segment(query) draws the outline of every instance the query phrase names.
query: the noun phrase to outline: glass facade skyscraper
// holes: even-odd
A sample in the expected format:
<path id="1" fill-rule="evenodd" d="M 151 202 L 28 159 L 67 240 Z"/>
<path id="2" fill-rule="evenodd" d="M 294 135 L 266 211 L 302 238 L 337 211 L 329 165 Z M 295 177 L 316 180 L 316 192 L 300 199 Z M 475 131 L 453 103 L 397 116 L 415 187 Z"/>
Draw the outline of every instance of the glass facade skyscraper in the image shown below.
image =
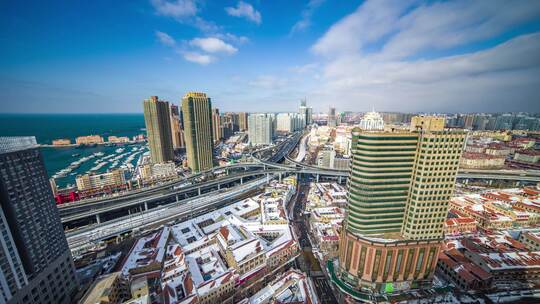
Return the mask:
<path id="1" fill-rule="evenodd" d="M 38 148 L 34 137 L 0 137 L 0 199 L 1 203 L 0 216 L 0 303 L 69 303 L 78 286 L 71 254 L 63 230 L 41 154 Z"/>
<path id="2" fill-rule="evenodd" d="M 354 128 L 352 136 L 352 160 L 348 182 L 348 210 L 340 242 L 338 276 L 345 283 L 358 290 L 370 290 L 376 293 L 429 286 L 433 276 L 443 236 L 443 224 L 446 217 L 449 201 L 453 193 L 461 155 L 467 134 L 461 130 L 444 130 L 444 119 L 437 117 L 413 117 L 410 130 L 373 131 Z"/>

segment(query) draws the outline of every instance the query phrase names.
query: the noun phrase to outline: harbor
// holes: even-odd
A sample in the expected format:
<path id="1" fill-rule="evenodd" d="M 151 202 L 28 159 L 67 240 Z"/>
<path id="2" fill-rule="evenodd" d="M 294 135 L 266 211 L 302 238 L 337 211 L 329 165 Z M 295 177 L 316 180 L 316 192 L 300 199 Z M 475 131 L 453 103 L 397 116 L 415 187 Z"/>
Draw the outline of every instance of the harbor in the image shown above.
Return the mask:
<path id="1" fill-rule="evenodd" d="M 93 173 L 97 174 L 106 172 L 106 171 L 120 168 L 124 169 L 128 178 L 130 178 L 144 154 L 149 152 L 145 142 L 138 142 L 136 143 L 112 146 L 108 145 L 87 146 L 82 148 L 66 147 L 43 147 L 41 148 L 46 159 L 47 170 L 50 177 L 55 179 L 56 184 L 60 187 L 68 187 L 75 184 L 75 179 L 77 175 L 82 175 L 88 173 Z"/>
<path id="2" fill-rule="evenodd" d="M 116 142 L 97 142 L 89 144 L 82 144 L 74 143 L 58 145 L 52 144 L 39 144 L 40 147 L 45 148 L 83 148 L 99 146 L 111 146 L 125 144 L 138 144 L 143 143 L 145 142 L 144 138 L 141 138 L 141 139 L 125 141 L 120 143 Z"/>

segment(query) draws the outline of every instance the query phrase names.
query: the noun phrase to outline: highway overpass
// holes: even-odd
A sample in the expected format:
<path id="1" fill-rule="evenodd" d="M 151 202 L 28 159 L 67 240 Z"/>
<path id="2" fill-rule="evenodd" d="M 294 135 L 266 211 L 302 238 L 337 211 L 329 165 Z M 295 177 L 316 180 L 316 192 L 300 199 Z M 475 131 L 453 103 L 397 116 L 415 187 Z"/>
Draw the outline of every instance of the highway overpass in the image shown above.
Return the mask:
<path id="1" fill-rule="evenodd" d="M 70 229 L 65 232 L 72 250 L 81 250 L 101 240 L 131 232 L 135 230 L 157 225 L 197 213 L 203 213 L 220 206 L 265 183 L 272 178 L 280 178 L 285 175 L 292 174 L 313 175 L 317 180 L 321 177 L 332 178 L 343 182 L 348 176 L 348 170 L 332 170 L 304 164 L 287 157 L 297 145 L 301 138 L 301 133 L 291 135 L 288 140 L 275 147 L 253 155 L 254 161 L 218 167 L 167 183 L 126 193 L 121 195 L 72 203 L 59 206 L 60 215 L 65 228 Z M 459 171 L 458 178 L 466 182 L 473 179 L 514 181 L 519 182 L 540 182 L 540 173 L 532 171 L 486 170 Z M 277 163 L 284 160 L 290 164 Z"/>
<path id="2" fill-rule="evenodd" d="M 294 174 L 313 175 L 317 181 L 321 177 L 335 179 L 342 183 L 348 176 L 348 171 L 327 169 L 301 163 L 291 159 L 287 156 L 297 145 L 301 138 L 300 133 L 296 133 L 287 140 L 276 147 L 264 150 L 275 154 L 264 157 L 256 154 L 253 162 L 243 163 L 220 167 L 216 167 L 189 177 L 146 189 L 129 192 L 123 195 L 60 205 L 59 212 L 65 228 L 69 229 L 95 223 L 107 222 L 123 216 L 150 210 L 161 206 L 175 203 L 213 191 L 234 187 L 241 185 L 245 182 L 266 175 L 274 174 L 281 176 L 288 174 Z M 457 178 L 467 183 L 471 180 L 500 180 L 522 182 L 540 182 L 540 173 L 532 171 L 492 170 L 468 170 L 459 172 Z M 284 159 L 291 164 L 275 163 L 275 159 L 280 160 Z M 225 175 L 216 177 L 216 171 Z"/>
<path id="3" fill-rule="evenodd" d="M 155 209 L 121 217 L 105 223 L 101 223 L 65 232 L 70 249 L 74 255 L 80 254 L 90 249 L 101 241 L 106 240 L 120 236 L 124 234 L 140 234 L 144 233 L 146 229 L 157 227 L 163 224 L 193 217 L 198 215 L 223 206 L 243 196 L 247 192 L 253 191 L 267 182 L 266 178 L 259 178 L 228 191 L 216 191 Z"/>

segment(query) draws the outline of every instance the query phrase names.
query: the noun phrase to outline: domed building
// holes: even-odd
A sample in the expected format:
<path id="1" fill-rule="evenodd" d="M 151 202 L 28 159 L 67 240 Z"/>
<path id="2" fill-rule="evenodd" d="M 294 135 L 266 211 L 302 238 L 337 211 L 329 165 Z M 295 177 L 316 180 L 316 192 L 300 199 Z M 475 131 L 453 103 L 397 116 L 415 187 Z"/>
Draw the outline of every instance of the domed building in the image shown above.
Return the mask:
<path id="1" fill-rule="evenodd" d="M 367 112 L 361 120 L 360 123 L 359 127 L 363 130 L 384 130 L 384 122 L 382 116 L 378 113 L 373 111 L 371 112 Z"/>

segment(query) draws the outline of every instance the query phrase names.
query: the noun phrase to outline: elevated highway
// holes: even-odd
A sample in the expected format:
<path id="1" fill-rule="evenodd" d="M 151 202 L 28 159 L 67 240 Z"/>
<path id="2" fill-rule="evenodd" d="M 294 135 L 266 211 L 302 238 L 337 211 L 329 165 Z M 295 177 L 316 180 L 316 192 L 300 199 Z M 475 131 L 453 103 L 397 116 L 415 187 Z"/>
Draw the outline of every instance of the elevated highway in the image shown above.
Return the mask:
<path id="1" fill-rule="evenodd" d="M 228 188 L 233 184 L 232 186 L 241 185 L 244 183 L 244 179 L 250 179 L 273 173 L 283 173 L 283 170 L 269 170 L 267 171 L 262 170 L 255 172 L 238 173 L 213 180 L 200 184 L 186 186 L 178 188 L 164 189 L 160 192 L 146 193 L 143 195 L 134 196 L 127 199 L 118 200 L 112 203 L 102 201 L 85 205 L 80 205 L 73 209 L 63 208 L 60 213 L 62 223 L 67 223 L 86 218 L 95 216 L 97 224 L 101 222 L 101 214 L 135 206 L 140 207 L 146 211 L 157 207 L 164 204 L 178 202 L 181 200 L 191 197 L 199 196 L 208 192 L 219 190 L 223 188 Z M 157 205 L 152 205 L 153 202 L 157 202 Z"/>
<path id="2" fill-rule="evenodd" d="M 90 249 L 101 241 L 117 237 L 124 234 L 135 234 L 144 233 L 145 229 L 150 229 L 166 223 L 192 217 L 220 207 L 240 197 L 246 193 L 256 189 L 267 182 L 265 178 L 260 178 L 228 191 L 216 191 L 172 204 L 136 214 L 121 217 L 108 222 L 88 226 L 74 230 L 66 231 L 66 237 L 72 253 L 76 256 Z"/>
<path id="3" fill-rule="evenodd" d="M 112 200 L 104 200 L 71 206 L 67 205 L 59 209 L 62 222 L 67 227 L 77 227 L 77 220 L 92 218 L 91 222 L 102 222 L 126 213 L 145 211 L 164 205 L 174 203 L 184 199 L 201 195 L 208 192 L 242 185 L 245 181 L 266 175 L 274 175 L 281 176 L 289 174 L 296 174 L 313 175 L 317 181 L 320 177 L 333 178 L 341 182 L 348 178 L 348 171 L 332 170 L 310 166 L 290 166 L 262 161 L 258 163 L 242 163 L 243 171 L 238 172 L 230 170 L 227 175 L 214 179 L 193 184 L 182 184 L 163 188 L 158 191 L 145 192 L 125 197 L 119 197 Z M 492 171 L 486 172 L 459 172 L 457 178 L 467 183 L 471 180 L 500 180 L 522 182 L 540 182 L 540 175 L 521 173 L 522 174 Z M 114 213 L 108 217 L 106 213 Z M 115 215 L 116 210 L 120 213 Z"/>
<path id="4" fill-rule="evenodd" d="M 347 170 L 340 170 L 328 169 L 305 164 L 292 159 L 288 156 L 302 138 L 300 133 L 294 133 L 288 140 L 273 148 L 271 156 L 253 155 L 254 162 L 233 164 L 228 166 L 218 167 L 178 180 L 144 190 L 135 191 L 119 196 L 62 205 L 59 206 L 59 212 L 65 228 L 73 228 L 95 223 L 107 222 L 116 218 L 135 213 L 144 212 L 165 205 L 171 204 L 209 192 L 242 185 L 246 181 L 266 175 L 273 175 L 280 176 L 288 174 L 302 174 L 314 176 L 318 181 L 320 177 L 336 179 L 341 182 L 345 180 L 349 174 Z M 471 180 L 500 180 L 520 182 L 540 182 L 540 172 L 530 171 L 498 170 L 468 170 L 459 172 L 457 178 L 467 183 Z M 284 160 L 290 164 L 278 163 L 274 160 Z M 216 171 L 225 176 L 215 177 Z"/>
<path id="5" fill-rule="evenodd" d="M 288 156 L 298 144 L 302 137 L 300 133 L 295 133 L 287 140 L 272 148 L 258 151 L 252 155 L 254 161 L 218 167 L 183 178 L 152 187 L 128 192 L 121 195 L 83 201 L 58 206 L 62 222 L 67 229 L 66 234 L 70 247 L 74 252 L 87 249 L 97 242 L 126 233 L 132 233 L 144 228 L 152 227 L 164 223 L 206 212 L 223 205 L 239 197 L 244 193 L 259 187 L 273 178 L 278 178 L 290 174 L 302 174 L 314 176 L 317 180 L 321 177 L 332 178 L 341 181 L 345 180 L 349 174 L 347 170 L 333 170 L 305 164 L 292 159 Z M 498 170 L 468 170 L 459 172 L 457 178 L 467 182 L 472 179 L 499 180 L 522 182 L 540 182 L 540 172 L 530 171 Z M 286 163 L 278 163 L 284 160 Z"/>

